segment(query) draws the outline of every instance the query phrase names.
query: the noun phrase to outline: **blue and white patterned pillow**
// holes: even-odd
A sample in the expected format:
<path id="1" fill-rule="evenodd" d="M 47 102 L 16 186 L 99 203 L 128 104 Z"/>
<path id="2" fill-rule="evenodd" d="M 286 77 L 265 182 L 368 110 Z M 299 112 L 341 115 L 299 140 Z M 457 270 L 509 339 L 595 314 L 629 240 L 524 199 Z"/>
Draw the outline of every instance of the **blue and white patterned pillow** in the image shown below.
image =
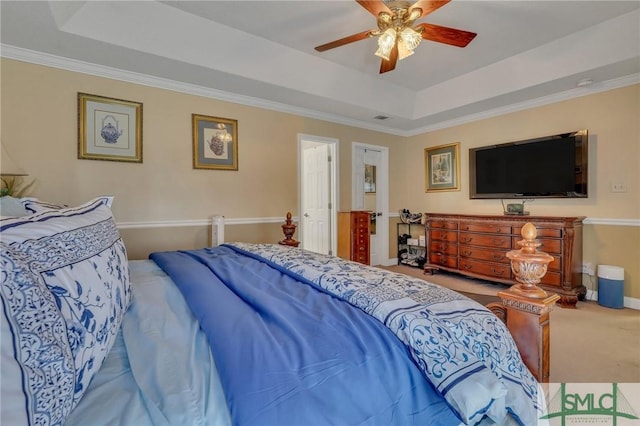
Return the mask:
<path id="1" fill-rule="evenodd" d="M 21 424 L 62 424 L 71 410 L 75 407 L 112 346 L 123 316 L 131 300 L 131 292 L 126 251 L 105 198 L 99 198 L 77 207 L 50 210 L 19 218 L 0 220 L 0 254 L 3 268 L 0 277 L 0 291 L 4 313 L 2 320 L 2 339 L 2 395 L 12 395 L 9 401 L 2 399 L 2 419 L 27 419 Z M 4 377 L 21 377 L 6 384 Z M 23 401 L 12 400 L 21 396 Z"/>

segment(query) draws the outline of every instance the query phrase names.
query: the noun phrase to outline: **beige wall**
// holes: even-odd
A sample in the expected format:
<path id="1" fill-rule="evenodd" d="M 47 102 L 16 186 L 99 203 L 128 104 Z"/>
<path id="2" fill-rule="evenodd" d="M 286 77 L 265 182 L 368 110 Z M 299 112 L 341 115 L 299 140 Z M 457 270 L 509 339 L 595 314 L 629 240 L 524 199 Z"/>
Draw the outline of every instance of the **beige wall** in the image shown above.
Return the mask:
<path id="1" fill-rule="evenodd" d="M 637 222 L 640 218 L 640 84 L 526 110 L 432 132 L 412 137 L 397 147 L 396 155 L 391 158 L 391 206 L 406 202 L 402 207 L 415 211 L 481 214 L 502 214 L 501 200 L 469 200 L 468 155 L 469 148 L 585 129 L 589 130 L 589 197 L 585 199 L 537 199 L 526 204 L 526 209 L 536 215 L 587 216 L 587 223 L 584 227 L 583 261 L 595 264 L 617 265 L 625 268 L 625 296 L 640 298 L 640 240 Z M 424 172 L 424 147 L 460 142 L 461 191 L 425 193 Z M 598 223 L 598 219 L 633 219 L 637 226 L 608 226 L 587 224 L 590 219 Z M 614 193 L 609 189 L 614 182 L 623 182 L 628 190 L 624 193 Z M 584 275 L 584 285 L 595 291 L 595 279 Z"/>
<path id="2" fill-rule="evenodd" d="M 392 206 L 399 200 L 406 200 L 406 208 L 417 211 L 470 213 L 479 214 L 502 214 L 501 200 L 469 200 L 468 154 L 469 148 L 585 129 L 589 130 L 589 197 L 585 199 L 538 199 L 525 205 L 534 215 L 578 215 L 596 218 L 640 218 L 640 84 L 588 96 L 418 135 L 410 138 L 398 148 L 398 154 L 391 159 L 390 167 L 393 178 L 390 184 L 393 195 Z M 461 191 L 434 193 L 425 193 L 424 172 L 424 147 L 460 142 Z M 610 184 L 622 181 L 627 185 L 627 193 L 614 193 L 610 191 Z"/>
<path id="3" fill-rule="evenodd" d="M 639 149 L 640 85 L 610 91 L 406 138 L 253 107 L 36 65 L 2 58 L 0 70 L 2 142 L 14 158 L 38 182 L 32 195 L 52 201 L 75 204 L 101 194 L 115 194 L 114 213 L 119 223 L 182 220 L 203 220 L 216 213 L 232 219 L 283 217 L 288 210 L 297 216 L 297 135 L 301 133 L 339 139 L 340 209 L 349 209 L 351 197 L 351 142 L 389 146 L 390 164 L 390 212 L 408 208 L 413 211 L 500 214 L 500 200 L 468 200 L 468 148 L 587 128 L 590 133 L 590 197 L 585 200 L 540 200 L 527 204 L 527 209 L 537 215 L 581 215 L 599 219 L 640 219 L 639 173 L 640 155 Z M 77 159 L 77 92 L 142 102 L 144 163 L 135 164 Z M 191 113 L 238 119 L 239 171 L 194 170 L 192 166 Z M 584 257 L 588 262 L 614 264 L 625 267 L 626 295 L 640 299 L 640 244 L 637 227 L 586 225 Z M 206 225 L 196 227 L 123 229 L 123 236 L 133 258 L 143 258 L 151 250 L 199 247 L 208 243 L 210 229 Z M 425 194 L 423 148 L 453 142 L 461 143 L 461 191 Z M 279 223 L 250 225 L 230 225 L 226 234 L 229 240 L 272 241 L 281 237 Z M 613 181 L 624 181 L 627 193 L 611 193 L 608 188 Z M 395 221 L 390 220 L 390 248 L 395 247 Z"/>
<path id="4" fill-rule="evenodd" d="M 2 58 L 2 140 L 14 159 L 37 180 L 34 196 L 72 204 L 100 194 L 115 194 L 114 213 L 118 222 L 203 219 L 215 213 L 231 218 L 282 217 L 289 211 L 297 215 L 297 135 L 301 133 L 340 139 L 340 208 L 350 208 L 350 183 L 351 141 L 387 146 L 401 138 L 384 134 L 267 110 L 41 66 Z M 137 164 L 77 159 L 77 92 L 87 93 L 140 102 L 143 106 L 143 164 Z M 191 113 L 238 120 L 239 171 L 196 170 L 192 168 Z"/>

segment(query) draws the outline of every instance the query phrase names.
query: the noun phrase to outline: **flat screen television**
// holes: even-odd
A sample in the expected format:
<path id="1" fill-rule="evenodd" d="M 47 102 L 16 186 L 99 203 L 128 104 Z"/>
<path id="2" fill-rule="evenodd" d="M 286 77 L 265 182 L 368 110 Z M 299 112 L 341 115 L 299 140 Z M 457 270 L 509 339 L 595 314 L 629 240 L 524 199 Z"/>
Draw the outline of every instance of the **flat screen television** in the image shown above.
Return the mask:
<path id="1" fill-rule="evenodd" d="M 588 198 L 588 131 L 582 130 L 576 132 L 560 134 L 532 139 L 469 149 L 470 199 L 546 198 Z"/>

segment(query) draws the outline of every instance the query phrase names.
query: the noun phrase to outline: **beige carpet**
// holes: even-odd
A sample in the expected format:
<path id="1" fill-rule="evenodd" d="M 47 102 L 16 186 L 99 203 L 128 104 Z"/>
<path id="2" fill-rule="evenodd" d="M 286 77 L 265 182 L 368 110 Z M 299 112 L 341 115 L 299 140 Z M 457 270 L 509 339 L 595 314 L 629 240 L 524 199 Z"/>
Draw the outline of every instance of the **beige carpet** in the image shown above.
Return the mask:
<path id="1" fill-rule="evenodd" d="M 556 307 L 550 313 L 550 359 L 551 365 L 550 382 L 557 383 L 640 383 L 640 310 L 625 309 L 614 309 L 603 307 L 592 301 L 578 302 L 577 309 L 568 309 Z M 424 275 L 421 269 L 401 265 L 384 268 L 423 279 L 459 291 L 482 294 L 494 295 L 506 286 L 479 280 L 467 279 L 458 275 L 440 272 L 430 275 Z"/>

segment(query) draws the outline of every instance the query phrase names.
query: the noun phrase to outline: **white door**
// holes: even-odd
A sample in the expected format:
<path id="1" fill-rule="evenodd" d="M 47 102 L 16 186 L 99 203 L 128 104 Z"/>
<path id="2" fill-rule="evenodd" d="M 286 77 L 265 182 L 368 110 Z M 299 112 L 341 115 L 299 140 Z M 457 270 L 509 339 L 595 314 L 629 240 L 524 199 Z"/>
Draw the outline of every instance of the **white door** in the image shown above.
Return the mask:
<path id="1" fill-rule="evenodd" d="M 300 141 L 300 231 L 301 247 L 308 250 L 325 254 L 331 254 L 335 252 L 334 242 L 335 238 L 334 226 L 335 220 L 333 207 L 335 196 L 334 176 L 335 168 L 333 160 L 334 144 L 303 137 Z"/>
<path id="2" fill-rule="evenodd" d="M 371 230 L 370 249 L 371 265 L 386 265 L 388 257 L 388 165 L 388 148 L 355 143 L 353 151 L 353 179 L 352 200 L 353 210 L 367 210 L 372 212 L 370 226 Z"/>

